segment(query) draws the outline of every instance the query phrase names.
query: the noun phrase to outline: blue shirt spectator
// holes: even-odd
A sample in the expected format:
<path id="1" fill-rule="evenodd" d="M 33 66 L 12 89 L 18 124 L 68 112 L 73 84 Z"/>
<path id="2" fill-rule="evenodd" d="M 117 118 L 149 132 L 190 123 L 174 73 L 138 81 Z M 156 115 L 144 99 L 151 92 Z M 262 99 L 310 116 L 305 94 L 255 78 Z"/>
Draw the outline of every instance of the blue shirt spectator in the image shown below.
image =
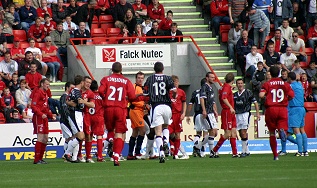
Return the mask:
<path id="1" fill-rule="evenodd" d="M 19 11 L 21 21 L 22 29 L 24 29 L 27 33 L 31 25 L 33 25 L 35 22 L 35 18 L 37 17 L 37 13 L 35 8 L 32 5 L 32 1 L 30 0 L 25 0 L 25 6 L 22 6 Z"/>

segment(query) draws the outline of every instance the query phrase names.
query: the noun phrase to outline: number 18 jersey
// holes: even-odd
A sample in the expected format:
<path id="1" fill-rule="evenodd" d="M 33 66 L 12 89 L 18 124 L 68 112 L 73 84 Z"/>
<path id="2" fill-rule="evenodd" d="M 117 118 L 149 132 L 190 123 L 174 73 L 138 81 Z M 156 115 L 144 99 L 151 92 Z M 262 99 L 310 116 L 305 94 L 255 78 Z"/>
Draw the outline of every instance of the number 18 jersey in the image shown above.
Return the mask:
<path id="1" fill-rule="evenodd" d="M 282 79 L 278 78 L 272 78 L 271 80 L 264 83 L 262 87 L 261 92 L 265 92 L 266 94 L 265 107 L 287 107 L 288 103 L 288 100 L 293 98 L 294 97 L 294 93 L 289 83 L 282 81 Z"/>
<path id="2" fill-rule="evenodd" d="M 135 91 L 133 86 L 130 80 L 124 77 L 123 75 L 119 74 L 112 74 L 112 75 L 104 77 L 100 82 L 99 93 L 100 95 L 103 99 L 104 103 L 104 107 L 120 107 L 124 109 L 127 108 L 128 103 L 126 98 L 127 96 L 129 100 L 134 99 L 136 98 Z"/>

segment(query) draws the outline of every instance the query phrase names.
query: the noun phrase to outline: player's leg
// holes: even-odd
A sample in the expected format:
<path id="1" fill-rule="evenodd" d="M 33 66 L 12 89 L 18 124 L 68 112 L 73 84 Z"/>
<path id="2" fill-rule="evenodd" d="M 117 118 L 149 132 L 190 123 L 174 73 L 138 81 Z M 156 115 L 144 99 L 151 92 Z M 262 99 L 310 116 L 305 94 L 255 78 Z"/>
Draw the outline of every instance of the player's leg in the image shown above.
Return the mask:
<path id="1" fill-rule="evenodd" d="M 155 139 L 156 145 L 159 151 L 159 153 L 160 163 L 164 163 L 165 161 L 165 155 L 163 145 L 162 130 L 162 125 L 158 125 L 154 128 L 156 137 Z"/>
<path id="2" fill-rule="evenodd" d="M 303 152 L 303 146 L 302 135 L 300 131 L 300 128 L 297 128 L 293 127 L 294 134 L 296 135 L 296 139 L 298 148 L 298 152 L 294 154 L 296 155 L 294 156 L 301 156 Z"/>
<path id="3" fill-rule="evenodd" d="M 281 113 L 282 108 L 281 108 L 270 107 L 266 109 L 265 114 L 265 121 L 267 126 L 270 133 L 270 139 L 269 137 L 270 145 L 274 158 L 274 160 L 280 160 L 278 159 L 277 144 L 276 137 L 275 133 L 276 129 L 283 129 L 283 128 L 287 129 L 287 118 L 286 118 L 286 122 L 280 122 L 283 124 L 280 128 L 279 125 L 279 121 L 282 115 L 285 119 L 285 111 Z M 286 117 L 287 117 L 287 109 L 286 111 Z M 283 131 L 285 130 L 280 130 Z"/>
<path id="4" fill-rule="evenodd" d="M 230 111 L 228 110 L 222 110 L 221 115 L 221 127 L 224 131 L 224 135 L 221 135 L 219 140 L 216 145 L 213 149 L 212 151 L 211 149 L 211 154 L 215 155 L 216 151 L 217 153 L 218 151 L 222 145 L 231 135 L 231 130 L 228 128 L 232 126 L 232 122 L 227 120 L 230 120 Z"/>
<path id="5" fill-rule="evenodd" d="M 162 134 L 163 144 L 163 148 L 166 156 L 167 155 L 169 154 L 169 147 L 168 147 L 170 132 L 168 128 L 170 126 L 168 125 L 164 124 L 166 125 L 162 125 Z"/>
<path id="6" fill-rule="evenodd" d="M 134 148 L 136 143 L 136 139 L 138 135 L 138 128 L 135 127 L 132 129 L 132 133 L 129 140 L 129 148 L 128 153 L 127 160 L 133 160 L 136 158 L 133 155 Z"/>
<path id="7" fill-rule="evenodd" d="M 177 130 L 176 134 L 175 132 L 174 146 L 175 148 L 174 149 L 173 158 L 175 159 L 179 159 L 178 156 L 178 154 L 180 147 L 181 144 L 180 139 L 181 132 L 177 132 L 180 130 Z"/>
<path id="8" fill-rule="evenodd" d="M 145 132 L 145 130 L 144 121 L 141 122 L 143 122 L 142 126 L 138 127 L 139 133 L 137 138 L 135 150 L 135 154 L 137 159 L 141 159 L 142 156 L 141 151 L 142 146 L 144 139 L 146 130 Z"/>
<path id="9" fill-rule="evenodd" d="M 84 118 L 84 128 L 85 140 L 85 144 L 86 158 L 85 160 L 82 156 L 78 155 L 78 160 L 80 160 L 80 162 L 94 163 L 91 156 L 92 142 L 93 133 L 92 132 L 92 120 L 90 115 L 85 115 Z M 79 151 L 81 151 L 81 149 L 79 146 Z"/>
<path id="10" fill-rule="evenodd" d="M 34 150 L 35 150 L 34 162 L 32 163 L 37 164 L 45 164 L 47 163 L 42 162 L 43 154 L 44 154 L 47 142 L 48 126 L 45 129 L 44 123 L 44 119 L 40 116 L 34 116 L 33 119 L 33 123 L 34 129 L 33 133 L 36 134 L 37 134 L 37 142 L 36 142 Z"/>
<path id="11" fill-rule="evenodd" d="M 301 126 L 300 131 L 302 136 L 302 140 L 303 144 L 302 143 L 303 147 L 303 156 L 309 156 L 309 154 L 307 150 L 307 135 L 303 126 L 302 128 Z"/>

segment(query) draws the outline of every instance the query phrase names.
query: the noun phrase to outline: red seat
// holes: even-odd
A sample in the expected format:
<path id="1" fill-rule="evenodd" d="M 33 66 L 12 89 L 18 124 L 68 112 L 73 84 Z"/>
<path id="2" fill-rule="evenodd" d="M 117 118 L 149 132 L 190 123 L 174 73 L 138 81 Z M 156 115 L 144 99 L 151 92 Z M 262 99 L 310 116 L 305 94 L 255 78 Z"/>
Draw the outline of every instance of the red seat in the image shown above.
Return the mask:
<path id="1" fill-rule="evenodd" d="M 307 58 L 307 63 L 309 64 L 311 61 L 311 55 L 308 55 Z"/>
<path id="2" fill-rule="evenodd" d="M 70 4 L 71 3 L 63 3 L 64 6 L 68 7 Z"/>
<path id="3" fill-rule="evenodd" d="M 20 42 L 20 47 L 24 49 L 28 48 L 30 46 L 29 43 L 23 42 L 21 44 Z"/>
<path id="4" fill-rule="evenodd" d="M 270 24 L 270 31 L 275 31 L 275 25 L 274 24 Z"/>
<path id="5" fill-rule="evenodd" d="M 106 41 L 106 37 L 95 37 L 92 39 L 92 43 L 95 44 L 100 44 L 105 41 Z"/>
<path id="6" fill-rule="evenodd" d="M 114 37 L 112 36 L 118 36 L 118 35 L 121 31 L 121 29 L 119 28 L 107 28 L 107 36 L 112 37 L 110 36 Z"/>
<path id="7" fill-rule="evenodd" d="M 0 116 L 0 124 L 5 124 L 5 118 L 3 113 L 1 111 Z"/>
<path id="8" fill-rule="evenodd" d="M 317 111 L 317 103 L 315 102 L 306 102 L 305 101 L 304 106 L 308 111 Z"/>
<path id="9" fill-rule="evenodd" d="M 93 45 L 95 43 L 91 42 L 86 42 L 86 45 Z"/>
<path id="10" fill-rule="evenodd" d="M 99 24 L 98 17 L 96 16 L 94 16 L 92 22 L 92 24 Z"/>
<path id="11" fill-rule="evenodd" d="M 101 23 L 100 28 L 104 29 L 106 32 L 108 28 L 113 28 L 114 26 L 114 24 L 112 23 Z"/>
<path id="12" fill-rule="evenodd" d="M 3 59 L 4 61 L 4 59 L 5 58 L 0 56 L 0 63 Z"/>
<path id="13" fill-rule="evenodd" d="M 79 6 L 82 6 L 83 5 L 88 3 L 82 2 L 77 2 L 78 7 Z"/>
<path id="14" fill-rule="evenodd" d="M 224 32 L 222 33 L 221 34 L 221 39 L 222 43 L 227 43 L 228 41 L 228 32 Z"/>
<path id="15" fill-rule="evenodd" d="M 263 48 L 261 49 L 257 49 L 258 53 L 262 54 L 263 55 L 265 51 L 265 49 Z"/>
<path id="16" fill-rule="evenodd" d="M 92 24 L 91 26 L 91 30 L 97 28 L 99 28 L 98 24 Z"/>
<path id="17" fill-rule="evenodd" d="M 231 25 L 220 25 L 220 30 L 219 28 L 220 34 L 220 35 L 225 32 L 228 33 L 231 28 Z"/>
<path id="18" fill-rule="evenodd" d="M 310 56 L 314 53 L 314 49 L 312 48 L 305 48 L 305 53 L 309 56 Z"/>
<path id="19" fill-rule="evenodd" d="M 11 49 L 14 45 L 11 43 L 7 43 L 7 48 Z"/>
<path id="20" fill-rule="evenodd" d="M 21 41 L 27 41 L 27 37 L 25 31 L 23 30 L 13 30 L 13 34 L 15 39 Z"/>
<path id="21" fill-rule="evenodd" d="M 112 15 L 102 15 L 100 16 L 99 17 L 99 21 L 100 25 L 102 23 L 113 23 L 114 22 L 113 19 Z"/>
<path id="22" fill-rule="evenodd" d="M 96 29 L 92 29 L 91 32 L 91 36 L 94 37 L 105 37 L 106 36 L 106 32 L 101 28 L 94 28 Z"/>
<path id="23" fill-rule="evenodd" d="M 304 40 L 305 43 L 306 39 L 304 35 L 300 35 L 297 37 Z"/>
<path id="24" fill-rule="evenodd" d="M 35 46 L 41 49 L 41 48 L 45 47 L 45 43 L 36 43 Z"/>
<path id="25" fill-rule="evenodd" d="M 305 69 L 308 68 L 308 63 L 304 62 L 300 62 L 300 64 L 301 68 Z"/>

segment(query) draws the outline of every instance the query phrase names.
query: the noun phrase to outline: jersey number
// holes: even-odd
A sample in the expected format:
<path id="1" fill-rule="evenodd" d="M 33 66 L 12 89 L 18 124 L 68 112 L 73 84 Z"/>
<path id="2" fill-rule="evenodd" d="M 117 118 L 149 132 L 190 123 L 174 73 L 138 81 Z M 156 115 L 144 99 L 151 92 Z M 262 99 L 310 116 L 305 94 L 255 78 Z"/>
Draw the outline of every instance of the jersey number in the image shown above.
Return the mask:
<path id="1" fill-rule="evenodd" d="M 271 90 L 273 101 L 274 102 L 279 102 L 283 101 L 284 97 L 284 91 L 281 89 L 276 89 L 278 90 L 274 89 L 272 90 Z"/>
<path id="2" fill-rule="evenodd" d="M 115 100 L 116 100 L 114 97 L 116 91 L 119 92 L 118 99 L 119 102 L 120 100 L 121 102 L 122 98 L 123 87 L 115 88 L 114 86 L 110 86 L 111 91 L 112 90 L 109 96 L 108 95 L 108 100 L 114 101 Z"/>
<path id="3" fill-rule="evenodd" d="M 166 85 L 165 82 L 159 82 L 161 83 L 155 82 L 153 85 L 153 86 L 155 89 L 155 95 L 160 95 L 158 94 L 163 95 L 167 94 L 166 93 L 166 87 L 165 89 Z"/>
<path id="4" fill-rule="evenodd" d="M 198 104 L 200 105 L 200 94 L 198 93 L 197 92 L 196 96 Z"/>

